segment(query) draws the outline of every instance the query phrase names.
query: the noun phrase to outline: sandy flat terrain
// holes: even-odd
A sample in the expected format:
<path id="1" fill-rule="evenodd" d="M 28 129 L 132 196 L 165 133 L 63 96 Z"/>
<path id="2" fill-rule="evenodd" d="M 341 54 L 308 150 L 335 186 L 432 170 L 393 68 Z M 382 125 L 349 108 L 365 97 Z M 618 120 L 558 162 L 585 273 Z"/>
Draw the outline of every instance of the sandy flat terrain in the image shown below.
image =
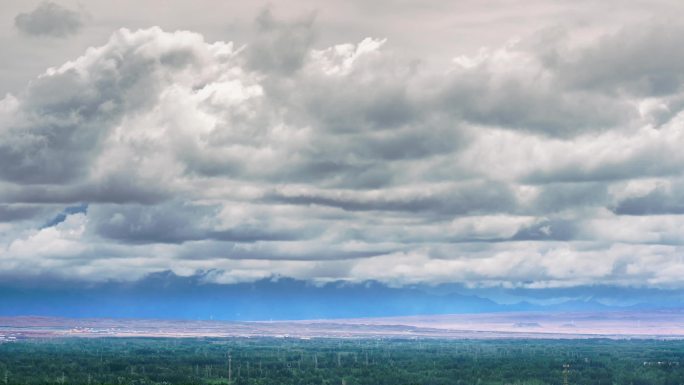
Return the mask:
<path id="1" fill-rule="evenodd" d="M 170 320 L 110 319 L 75 319 L 44 317 L 0 317 L 0 340 L 31 338 L 133 336 L 172 337 L 245 337 L 344 338 L 580 338 L 684 338 L 684 311 L 670 310 L 653 312 L 559 313 L 538 312 L 419 316 L 351 319 L 249 322 Z"/>

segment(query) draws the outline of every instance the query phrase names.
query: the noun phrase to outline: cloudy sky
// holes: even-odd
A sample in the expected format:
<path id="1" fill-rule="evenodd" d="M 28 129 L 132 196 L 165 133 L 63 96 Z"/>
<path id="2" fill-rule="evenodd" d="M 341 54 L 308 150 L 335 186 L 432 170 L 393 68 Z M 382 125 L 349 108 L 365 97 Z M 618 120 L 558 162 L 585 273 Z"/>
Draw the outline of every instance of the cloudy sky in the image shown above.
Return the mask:
<path id="1" fill-rule="evenodd" d="M 684 269 L 684 61 L 682 1 L 495 0 L 489 1 L 296 1 L 280 2 L 194 1 L 3 1 L 0 5 L 0 186 L 0 276 L 16 279 L 50 276 L 79 282 L 134 281 L 165 270 L 184 277 L 199 274 L 214 283 L 248 282 L 278 275 L 313 282 L 376 280 L 394 287 L 412 284 L 456 284 L 473 287 L 567 288 L 592 285 L 652 289 L 682 289 Z"/>

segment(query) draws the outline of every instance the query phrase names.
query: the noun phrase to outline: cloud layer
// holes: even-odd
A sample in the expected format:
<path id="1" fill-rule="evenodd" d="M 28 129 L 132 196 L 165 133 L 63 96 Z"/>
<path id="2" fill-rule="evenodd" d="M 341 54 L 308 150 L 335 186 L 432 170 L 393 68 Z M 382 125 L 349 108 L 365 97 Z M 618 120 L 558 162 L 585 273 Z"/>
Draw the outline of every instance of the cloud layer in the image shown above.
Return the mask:
<path id="1" fill-rule="evenodd" d="M 314 16 L 281 22 L 265 10 L 257 19 L 257 36 L 250 45 L 206 41 L 201 34 L 185 31 L 169 32 L 156 28 L 116 31 L 104 45 L 88 49 L 82 56 L 41 74 L 20 93 L 0 99 L 0 269 L 4 274 L 53 275 L 89 280 L 132 279 L 167 269 L 184 276 L 212 269 L 215 282 L 243 282 L 278 275 L 318 281 L 347 280 L 379 280 L 393 285 L 454 282 L 477 286 L 494 285 L 536 287 L 604 284 L 661 287 L 681 286 L 684 214 L 681 146 L 684 142 L 684 68 L 678 55 L 681 25 L 657 23 L 633 25 L 588 41 L 571 33 L 541 33 L 454 59 L 449 68 L 423 68 L 392 52 L 386 39 L 373 38 L 321 48 L 314 45 L 316 34 Z M 49 4 L 22 18 L 27 23 Z"/>

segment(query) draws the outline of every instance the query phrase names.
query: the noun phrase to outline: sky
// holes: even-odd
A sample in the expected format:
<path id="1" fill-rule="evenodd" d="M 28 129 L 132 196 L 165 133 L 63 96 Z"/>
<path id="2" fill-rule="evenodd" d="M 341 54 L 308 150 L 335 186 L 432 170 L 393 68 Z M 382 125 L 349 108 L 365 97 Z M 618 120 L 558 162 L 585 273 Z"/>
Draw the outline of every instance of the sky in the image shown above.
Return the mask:
<path id="1" fill-rule="evenodd" d="M 236 285 L 290 278 L 315 290 L 335 281 L 353 285 L 371 282 L 392 289 L 451 287 L 505 300 L 504 291 L 534 290 L 545 298 L 591 297 L 591 287 L 610 288 L 613 299 L 645 293 L 682 293 L 684 268 L 684 54 L 681 49 L 683 3 L 679 1 L 496 0 L 488 1 L 293 1 L 283 2 L 191 1 L 3 1 L 0 5 L 0 199 L 0 279 L 9 286 L 49 281 L 67 285 L 137 284 L 161 273 L 178 278 L 193 277 L 195 284 Z"/>

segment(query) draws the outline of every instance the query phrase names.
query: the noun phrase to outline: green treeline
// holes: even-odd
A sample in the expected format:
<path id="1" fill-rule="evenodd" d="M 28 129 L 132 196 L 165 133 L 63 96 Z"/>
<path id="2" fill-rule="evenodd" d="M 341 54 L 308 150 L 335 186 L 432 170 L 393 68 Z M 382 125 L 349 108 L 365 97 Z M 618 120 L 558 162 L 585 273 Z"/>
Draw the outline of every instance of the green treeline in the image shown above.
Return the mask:
<path id="1" fill-rule="evenodd" d="M 0 385 L 72 384 L 77 385 L 123 384 L 141 385 L 168 384 L 211 385 L 228 384 L 229 375 L 233 385 L 443 385 L 563 384 L 566 379 L 568 384 L 589 385 L 677 385 L 684 384 L 684 341 L 626 340 L 365 340 L 314 339 L 310 340 L 265 338 L 199 339 L 111 338 L 67 339 L 27 340 L 0 344 Z M 569 370 L 564 374 L 564 364 L 569 364 Z"/>

